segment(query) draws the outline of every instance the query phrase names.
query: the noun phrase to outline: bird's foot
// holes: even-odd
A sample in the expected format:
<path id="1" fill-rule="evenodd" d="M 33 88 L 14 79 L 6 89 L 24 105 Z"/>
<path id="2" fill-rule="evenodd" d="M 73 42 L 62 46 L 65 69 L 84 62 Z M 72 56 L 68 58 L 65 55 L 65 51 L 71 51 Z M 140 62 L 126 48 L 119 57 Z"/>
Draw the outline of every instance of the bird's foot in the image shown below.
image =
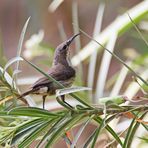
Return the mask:
<path id="1" fill-rule="evenodd" d="M 61 96 L 61 100 L 59 97 L 56 97 L 57 102 L 63 106 L 64 107 L 68 109 L 69 110 L 73 111 L 75 109 L 73 107 L 64 100 L 63 100 Z"/>

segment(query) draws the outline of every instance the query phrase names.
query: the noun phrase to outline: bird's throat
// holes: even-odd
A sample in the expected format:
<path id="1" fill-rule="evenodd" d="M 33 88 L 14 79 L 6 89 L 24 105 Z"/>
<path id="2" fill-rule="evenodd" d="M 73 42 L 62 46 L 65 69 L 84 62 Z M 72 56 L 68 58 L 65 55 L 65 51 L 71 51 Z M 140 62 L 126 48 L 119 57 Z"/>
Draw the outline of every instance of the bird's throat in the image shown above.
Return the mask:
<path id="1" fill-rule="evenodd" d="M 61 64 L 67 66 L 71 66 L 70 56 L 69 53 L 66 55 L 58 55 L 60 54 L 56 55 L 55 55 L 53 63 L 53 65 Z"/>

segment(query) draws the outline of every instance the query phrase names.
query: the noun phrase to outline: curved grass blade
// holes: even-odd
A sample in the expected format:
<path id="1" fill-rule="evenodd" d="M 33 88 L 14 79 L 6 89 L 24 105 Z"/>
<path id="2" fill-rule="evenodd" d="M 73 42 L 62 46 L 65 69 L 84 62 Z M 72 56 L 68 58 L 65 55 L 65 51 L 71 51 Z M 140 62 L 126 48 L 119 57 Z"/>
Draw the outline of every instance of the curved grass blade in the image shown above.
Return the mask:
<path id="1" fill-rule="evenodd" d="M 18 45 L 17 50 L 17 56 L 20 57 L 23 43 L 24 38 L 28 24 L 31 17 L 29 17 L 26 22 L 23 28 L 20 36 Z M 19 60 L 16 64 L 16 70 L 20 69 L 19 68 Z"/>
<path id="2" fill-rule="evenodd" d="M 85 87 L 70 87 L 72 88 L 68 88 L 60 89 L 56 91 L 56 95 L 57 97 L 60 96 L 72 93 L 86 90 L 91 90 L 91 88 Z"/>
<path id="3" fill-rule="evenodd" d="M 95 135 L 98 129 L 99 128 L 95 129 L 89 138 L 87 139 L 85 143 L 82 147 L 83 148 L 87 148 L 91 142 Z"/>
<path id="4" fill-rule="evenodd" d="M 4 77 L 5 80 L 9 86 L 9 87 L 13 85 L 13 81 L 11 76 L 6 72 L 4 74 L 4 70 L 1 66 L 0 69 L 0 79 L 4 79 L 2 78 Z M 2 76 L 2 75 L 3 75 L 4 76 Z"/>
<path id="5" fill-rule="evenodd" d="M 93 118 L 89 118 L 80 128 L 76 135 L 75 136 L 75 137 L 70 147 L 71 148 L 75 148 L 75 146 L 77 142 L 85 128 L 89 123 L 92 119 Z"/>
<path id="6" fill-rule="evenodd" d="M 8 67 L 12 65 L 14 63 L 18 61 L 22 61 L 23 59 L 20 57 L 15 57 L 11 59 L 7 62 L 7 63 L 4 68 L 3 74 L 5 74 L 6 71 Z"/>
<path id="7" fill-rule="evenodd" d="M 108 73 L 109 73 L 109 69 L 112 57 L 113 56 L 106 51 L 104 51 L 101 61 L 101 62 L 98 74 L 97 75 L 96 91 L 95 97 L 97 101 L 98 99 L 98 98 L 103 96 L 106 82 Z M 115 30 L 112 34 L 112 36 L 110 37 L 108 42 L 107 43 L 106 48 L 110 50 L 109 51 L 113 53 L 114 51 L 117 39 L 118 36 L 116 31 Z"/>

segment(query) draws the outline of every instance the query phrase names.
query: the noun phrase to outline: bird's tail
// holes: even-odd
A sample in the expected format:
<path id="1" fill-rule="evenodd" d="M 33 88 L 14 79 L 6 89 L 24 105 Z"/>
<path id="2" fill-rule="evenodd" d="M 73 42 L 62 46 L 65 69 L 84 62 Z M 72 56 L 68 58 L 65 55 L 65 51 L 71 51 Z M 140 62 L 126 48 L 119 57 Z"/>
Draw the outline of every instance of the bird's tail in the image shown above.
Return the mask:
<path id="1" fill-rule="evenodd" d="M 30 89 L 32 90 L 28 90 L 28 91 L 24 93 L 19 96 L 18 97 L 17 99 L 21 100 L 23 102 L 29 106 L 29 105 L 27 101 L 24 97 L 28 95 L 33 93 L 33 92 L 37 90 L 34 89 Z"/>
<path id="2" fill-rule="evenodd" d="M 36 89 L 33 89 L 29 90 L 26 92 L 20 95 L 18 98 L 22 98 L 30 94 L 31 94 L 36 91 Z"/>

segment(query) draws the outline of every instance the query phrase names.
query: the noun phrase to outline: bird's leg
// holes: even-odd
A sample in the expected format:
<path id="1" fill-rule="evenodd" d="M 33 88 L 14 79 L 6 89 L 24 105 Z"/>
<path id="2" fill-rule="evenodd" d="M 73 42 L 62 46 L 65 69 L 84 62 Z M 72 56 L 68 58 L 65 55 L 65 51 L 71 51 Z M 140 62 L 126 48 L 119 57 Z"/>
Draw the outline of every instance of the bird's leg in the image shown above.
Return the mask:
<path id="1" fill-rule="evenodd" d="M 61 97 L 56 97 L 57 102 L 66 108 L 72 111 L 73 111 L 73 107 L 71 106 L 66 102 L 64 101 L 66 100 L 63 101 L 64 96 L 61 100 Z"/>
<path id="2" fill-rule="evenodd" d="M 43 110 L 45 107 L 45 100 L 47 96 L 48 95 L 45 95 L 41 98 L 43 98 Z"/>
<path id="3" fill-rule="evenodd" d="M 73 109 L 73 107 L 65 101 L 65 95 L 62 95 L 61 98 L 62 101 L 69 107 Z"/>

